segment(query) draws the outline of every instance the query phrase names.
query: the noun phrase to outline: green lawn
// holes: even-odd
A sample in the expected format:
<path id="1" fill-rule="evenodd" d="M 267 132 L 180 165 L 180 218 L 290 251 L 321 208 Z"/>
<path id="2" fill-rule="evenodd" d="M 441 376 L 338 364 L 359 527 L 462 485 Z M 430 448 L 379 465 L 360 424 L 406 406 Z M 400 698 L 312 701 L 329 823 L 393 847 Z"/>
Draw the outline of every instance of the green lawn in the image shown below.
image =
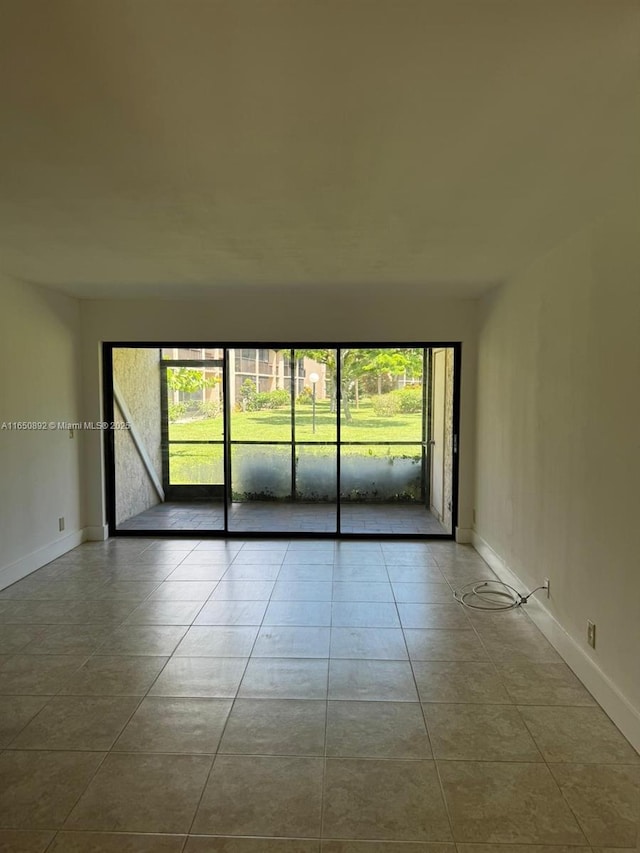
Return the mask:
<path id="1" fill-rule="evenodd" d="M 357 409 L 352 409 L 353 420 L 348 424 L 342 415 L 341 422 L 342 441 L 367 441 L 376 442 L 399 441 L 422 441 L 422 419 L 420 413 L 398 415 L 390 417 L 379 417 L 374 414 L 371 403 L 365 402 Z M 231 417 L 231 439 L 235 441 L 291 441 L 291 419 L 289 409 L 250 412 L 234 412 Z M 312 431 L 312 407 L 308 405 L 296 407 L 296 441 L 336 441 L 336 413 L 331 413 L 329 401 L 319 401 L 316 407 L 316 432 Z M 170 440 L 223 440 L 223 422 L 222 417 L 169 424 Z"/>
<path id="2" fill-rule="evenodd" d="M 415 442 L 416 447 L 394 448 L 393 455 L 415 455 L 419 453 L 418 445 L 422 440 L 422 419 L 420 413 L 381 417 L 375 416 L 370 402 L 363 402 L 359 409 L 352 410 L 353 420 L 348 423 L 341 419 L 341 441 L 378 442 L 402 441 Z M 171 481 L 175 484 L 223 482 L 223 445 L 171 445 L 170 454 Z M 291 441 L 291 424 L 290 411 L 285 409 L 250 412 L 234 412 L 231 417 L 231 440 L 236 441 Z M 336 442 L 335 413 L 331 413 L 329 401 L 319 401 L 316 406 L 316 431 L 312 429 L 312 407 L 308 405 L 296 408 L 296 441 Z M 169 424 L 170 441 L 223 441 L 223 418 L 219 417 Z M 351 455 L 384 456 L 389 455 L 389 449 L 383 446 L 345 447 L 341 453 Z M 270 447 L 269 454 L 289 454 L 289 448 Z M 304 453 L 314 453 L 313 448 L 306 447 Z M 317 454 L 327 453 L 318 447 Z"/>
<path id="3" fill-rule="evenodd" d="M 223 455 L 223 445 L 170 445 L 169 458 L 169 477 L 172 485 L 209 485 L 222 484 L 224 480 Z"/>

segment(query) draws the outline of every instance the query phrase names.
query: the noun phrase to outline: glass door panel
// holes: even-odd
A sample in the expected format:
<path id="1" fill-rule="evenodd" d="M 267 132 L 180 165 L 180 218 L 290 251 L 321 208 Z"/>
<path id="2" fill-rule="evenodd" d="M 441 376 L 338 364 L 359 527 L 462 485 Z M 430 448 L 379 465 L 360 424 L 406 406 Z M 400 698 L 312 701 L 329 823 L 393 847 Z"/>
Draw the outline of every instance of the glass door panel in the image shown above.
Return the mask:
<path id="1" fill-rule="evenodd" d="M 218 357 L 224 353 L 219 348 L 163 348 L 161 365 L 163 400 L 163 468 L 166 509 L 172 508 L 177 527 L 184 530 L 191 521 L 191 529 L 224 530 L 225 466 L 224 462 L 225 444 L 224 378 L 223 361 Z"/>
<path id="2" fill-rule="evenodd" d="M 336 355 L 335 350 L 269 349 L 230 349 L 228 359 L 230 370 L 229 387 L 233 389 L 235 403 L 230 416 L 230 438 L 231 502 L 229 510 L 229 529 L 234 532 L 268 528 L 271 533 L 336 532 L 336 433 L 335 394 L 331 380 Z M 318 511 L 318 503 L 323 503 L 322 512 Z"/>
<path id="3" fill-rule="evenodd" d="M 230 349 L 228 356 L 229 374 L 228 383 L 232 406 L 229 414 L 230 428 L 230 456 L 229 531 L 236 532 L 268 530 L 272 532 L 289 532 L 291 524 L 289 508 L 293 500 L 293 483 L 292 466 L 293 406 L 291 376 L 291 353 L 290 349 L 254 348 Z"/>
<path id="4" fill-rule="evenodd" d="M 163 368 L 166 399 L 166 425 L 167 439 L 165 451 L 169 460 L 165 474 L 165 485 L 171 493 L 175 487 L 182 489 L 190 487 L 210 487 L 209 492 L 220 497 L 224 482 L 223 454 L 224 450 L 224 426 L 223 373 L 221 365 L 209 362 L 191 366 L 170 364 Z"/>
<path id="5" fill-rule="evenodd" d="M 337 349 L 331 348 L 294 350 L 296 400 L 295 404 L 295 472 L 296 502 L 302 519 L 306 508 L 305 529 L 310 532 L 337 532 L 337 483 L 338 477 L 337 432 L 336 373 Z"/>
<path id="6" fill-rule="evenodd" d="M 342 349 L 339 356 L 341 395 L 340 420 L 340 480 L 341 526 L 344 532 L 386 534 L 398 527 L 400 518 L 405 519 L 412 530 L 425 521 L 429 512 L 425 508 L 426 483 L 425 479 L 428 420 L 426 415 L 425 348 L 380 347 Z"/>

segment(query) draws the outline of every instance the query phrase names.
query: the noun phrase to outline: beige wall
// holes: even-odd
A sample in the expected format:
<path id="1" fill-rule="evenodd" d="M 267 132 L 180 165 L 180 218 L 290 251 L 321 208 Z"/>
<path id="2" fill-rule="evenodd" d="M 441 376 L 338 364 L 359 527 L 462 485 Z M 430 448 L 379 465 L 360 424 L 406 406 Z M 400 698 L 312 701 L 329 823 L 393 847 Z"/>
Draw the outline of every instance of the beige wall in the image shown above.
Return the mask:
<path id="1" fill-rule="evenodd" d="M 262 342 L 269 343 L 297 341 L 309 343 L 328 344 L 336 341 L 405 343 L 416 342 L 462 342 L 459 528 L 470 530 L 473 500 L 476 351 L 475 329 L 477 302 L 470 300 L 432 300 L 421 295 L 420 288 L 386 287 L 377 286 L 343 289 L 332 285 L 314 289 L 251 287 L 217 288 L 209 302 L 143 301 L 86 301 L 81 304 L 86 372 L 84 388 L 85 418 L 101 415 L 100 342 L 137 342 L 198 341 L 216 343 Z M 92 525 L 98 526 L 105 521 L 103 456 L 100 435 L 91 435 L 86 447 L 87 509 Z"/>
<path id="2" fill-rule="evenodd" d="M 76 431 L 71 439 L 68 430 L 2 430 L 0 436 L 0 589 L 78 543 L 84 523 L 81 511 L 80 449 L 85 434 Z M 77 422 L 80 417 L 80 366 L 79 307 L 77 301 L 31 285 L 0 279 L 0 361 L 1 367 L 0 422 Z M 58 517 L 65 517 L 65 531 L 59 532 Z"/>
<path id="3" fill-rule="evenodd" d="M 640 723 L 640 567 L 637 530 L 640 513 L 640 227 L 636 205 L 631 203 L 560 246 L 486 300 L 479 335 L 476 501 L 476 532 L 526 585 L 534 587 L 550 576 L 552 593 L 548 605 L 552 615 L 583 652 L 633 707 Z M 597 624 L 597 649 L 593 653 L 585 642 L 588 618 Z"/>

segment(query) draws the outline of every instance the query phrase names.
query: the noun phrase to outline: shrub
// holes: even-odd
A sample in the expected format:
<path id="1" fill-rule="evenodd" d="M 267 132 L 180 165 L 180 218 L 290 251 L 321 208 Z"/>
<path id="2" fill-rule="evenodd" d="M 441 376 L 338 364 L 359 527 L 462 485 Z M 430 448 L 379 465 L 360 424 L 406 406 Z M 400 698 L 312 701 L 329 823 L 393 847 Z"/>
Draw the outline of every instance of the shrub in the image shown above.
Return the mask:
<path id="1" fill-rule="evenodd" d="M 379 417 L 391 417 L 397 414 L 400 410 L 400 403 L 396 395 L 392 391 L 392 393 L 378 395 L 372 398 L 372 406 L 375 415 Z"/>
<path id="2" fill-rule="evenodd" d="M 398 396 L 400 412 L 405 413 L 418 413 L 422 411 L 423 398 L 422 389 L 419 387 L 408 387 L 391 393 Z"/>
<path id="3" fill-rule="evenodd" d="M 313 396 L 312 391 L 309 387 L 304 387 L 300 394 L 296 399 L 296 403 L 300 405 L 311 405 L 313 400 Z"/>
<path id="4" fill-rule="evenodd" d="M 181 418 L 185 416 L 187 411 L 187 405 L 184 403 L 168 403 L 168 417 L 170 422 L 174 422 Z"/>
<path id="5" fill-rule="evenodd" d="M 245 379 L 242 384 L 241 389 L 241 396 L 243 409 L 247 411 L 256 411 L 256 402 L 257 392 L 255 383 L 250 379 Z"/>
<path id="6" fill-rule="evenodd" d="M 221 407 L 219 402 L 211 401 L 206 402 L 202 402 L 198 404 L 198 413 L 207 418 L 215 418 L 219 416 L 221 412 Z"/>
<path id="7" fill-rule="evenodd" d="M 395 390 L 386 394 L 379 395 L 372 398 L 372 406 L 375 414 L 379 417 L 391 417 L 398 414 L 418 413 L 422 411 L 422 389 L 419 387 L 409 387 L 407 388 Z"/>
<path id="8" fill-rule="evenodd" d="M 255 399 L 255 410 L 259 410 L 268 409 L 266 410 L 281 408 L 289 406 L 291 397 L 289 392 L 283 389 L 273 390 L 275 391 L 257 393 Z"/>

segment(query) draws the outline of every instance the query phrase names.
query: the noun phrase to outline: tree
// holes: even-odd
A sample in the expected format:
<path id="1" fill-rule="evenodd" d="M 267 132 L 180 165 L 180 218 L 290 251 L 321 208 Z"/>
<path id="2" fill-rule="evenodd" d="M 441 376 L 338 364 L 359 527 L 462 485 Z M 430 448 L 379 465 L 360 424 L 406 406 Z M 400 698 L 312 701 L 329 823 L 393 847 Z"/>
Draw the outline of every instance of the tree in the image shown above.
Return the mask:
<path id="1" fill-rule="evenodd" d="M 336 349 L 308 349 L 296 351 L 296 357 L 306 357 L 326 366 L 328 379 L 332 386 L 334 401 L 336 397 L 338 366 L 340 375 L 340 389 L 339 397 L 342 402 L 345 422 L 349 423 L 353 420 L 350 405 L 350 394 L 356 383 L 363 376 L 371 375 L 379 377 L 383 375 L 400 376 L 407 373 L 411 376 L 422 376 L 422 348 L 386 348 L 382 349 L 352 348 L 340 348 L 339 353 L 339 365 L 336 361 Z"/>
<path id="2" fill-rule="evenodd" d="M 423 369 L 423 348 L 390 348 L 388 349 L 376 349 L 366 350 L 368 357 L 363 368 L 363 375 L 376 378 L 378 387 L 378 394 L 382 393 L 382 381 L 384 377 L 395 378 L 407 374 L 411 377 L 421 377 Z"/>
<path id="3" fill-rule="evenodd" d="M 203 369 L 183 367 L 167 367 L 167 386 L 172 390 L 188 393 L 192 393 L 202 389 L 212 387 L 219 383 L 220 379 L 216 376 L 206 377 Z"/>

